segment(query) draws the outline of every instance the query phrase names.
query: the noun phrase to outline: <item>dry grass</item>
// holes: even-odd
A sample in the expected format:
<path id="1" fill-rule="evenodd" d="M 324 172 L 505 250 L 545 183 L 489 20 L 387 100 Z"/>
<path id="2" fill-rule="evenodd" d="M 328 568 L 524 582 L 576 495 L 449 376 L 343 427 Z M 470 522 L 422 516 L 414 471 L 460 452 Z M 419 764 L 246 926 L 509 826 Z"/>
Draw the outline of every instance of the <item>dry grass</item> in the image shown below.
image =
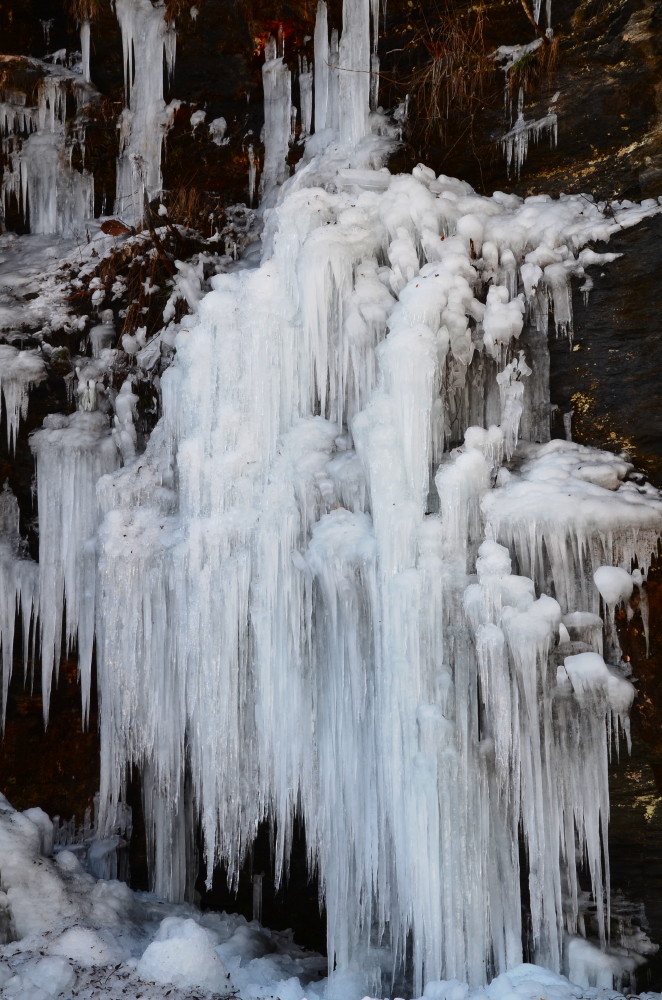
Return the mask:
<path id="1" fill-rule="evenodd" d="M 540 46 L 535 50 L 526 54 L 512 66 L 508 75 L 508 86 L 511 94 L 518 92 L 520 87 L 529 92 L 550 84 L 557 67 L 559 55 L 559 37 L 554 37 L 550 39 L 546 38 Z"/>
<path id="2" fill-rule="evenodd" d="M 102 0 L 65 0 L 65 7 L 68 13 L 78 22 L 88 21 L 92 21 L 100 15 L 103 8 L 103 4 Z"/>
<path id="3" fill-rule="evenodd" d="M 489 60 L 484 39 L 485 7 L 482 0 L 462 11 L 449 0 L 439 0 L 433 6 L 421 0 L 414 19 L 420 26 L 411 44 L 426 51 L 428 56 L 421 67 L 413 73 L 411 89 L 416 101 L 417 117 L 425 122 L 424 131 L 433 131 L 443 134 L 450 115 L 472 113 L 482 105 L 487 79 L 494 73 L 494 64 Z"/>
<path id="4" fill-rule="evenodd" d="M 81 22 L 87 20 L 93 21 L 102 11 L 105 5 L 108 10 L 110 6 L 109 0 L 64 0 L 66 10 L 76 21 Z M 166 12 L 166 20 L 170 21 L 190 13 L 191 8 L 196 7 L 199 11 L 205 0 L 165 0 Z M 152 0 L 155 5 L 158 0 Z"/>

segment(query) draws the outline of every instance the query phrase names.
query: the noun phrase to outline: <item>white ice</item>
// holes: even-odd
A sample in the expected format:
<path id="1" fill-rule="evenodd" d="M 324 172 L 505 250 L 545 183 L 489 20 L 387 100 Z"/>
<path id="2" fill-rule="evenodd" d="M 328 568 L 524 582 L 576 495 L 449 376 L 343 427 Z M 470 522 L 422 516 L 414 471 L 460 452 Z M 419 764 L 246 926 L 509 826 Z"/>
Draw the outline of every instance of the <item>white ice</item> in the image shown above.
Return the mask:
<path id="1" fill-rule="evenodd" d="M 174 71 L 176 48 L 175 25 L 167 23 L 163 3 L 154 4 L 149 0 L 115 0 L 115 12 L 121 29 L 122 39 L 126 106 L 119 121 L 120 151 L 118 161 L 115 212 L 128 223 L 135 223 L 142 220 L 145 196 L 150 200 L 161 193 L 162 183 L 161 160 L 164 136 L 172 120 L 164 99 L 164 60 L 170 79 Z"/>
<path id="2" fill-rule="evenodd" d="M 6 425 L 7 441 L 10 450 L 14 450 L 20 422 L 27 417 L 30 391 L 33 387 L 43 382 L 46 377 L 45 362 L 38 350 L 20 350 L 7 344 L 0 344 L 0 393 L 4 407 Z"/>
<path id="3" fill-rule="evenodd" d="M 85 79 L 59 65 L 45 63 L 32 59 L 33 71 L 43 74 L 37 85 L 37 101 L 34 108 L 27 104 L 27 94 L 16 92 L 9 95 L 6 103 L 0 103 L 0 134 L 5 163 L 0 184 L 0 212 L 4 214 L 13 200 L 34 234 L 64 234 L 80 238 L 86 222 L 94 213 L 93 179 L 89 171 L 73 168 L 72 161 L 74 148 L 84 155 L 84 128 L 71 129 L 67 126 L 68 102 L 73 102 L 75 112 L 82 110 L 95 92 Z"/>

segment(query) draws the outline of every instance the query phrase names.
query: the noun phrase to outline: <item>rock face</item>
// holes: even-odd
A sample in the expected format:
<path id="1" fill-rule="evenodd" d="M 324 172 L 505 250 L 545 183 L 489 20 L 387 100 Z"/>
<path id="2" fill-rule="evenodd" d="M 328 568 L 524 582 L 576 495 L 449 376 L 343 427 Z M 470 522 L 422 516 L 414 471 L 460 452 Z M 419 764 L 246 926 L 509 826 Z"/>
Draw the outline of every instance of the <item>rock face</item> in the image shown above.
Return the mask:
<path id="1" fill-rule="evenodd" d="M 660 4 L 653 0 L 615 0 L 607 5 L 597 0 L 554 0 L 551 11 L 553 41 L 536 31 L 523 11 L 529 0 L 512 0 L 483 6 L 477 27 L 474 7 L 465 0 L 450 0 L 442 32 L 423 3 L 389 3 L 381 30 L 381 101 L 392 106 L 410 96 L 403 161 L 418 157 L 437 169 L 461 176 L 483 191 L 505 186 L 520 192 L 582 190 L 602 198 L 658 196 L 662 181 Z M 248 200 L 249 147 L 259 168 L 261 161 L 262 89 L 260 72 L 265 39 L 282 30 L 286 62 L 295 73 L 293 97 L 302 123 L 298 76 L 300 59 L 312 57 L 313 4 L 245 0 L 240 4 L 211 0 L 195 4 L 186 1 L 167 6 L 176 13 L 177 51 L 172 78 L 166 82 L 165 101 L 170 106 L 162 184 L 173 195 L 181 191 L 236 201 Z M 124 100 L 121 31 L 108 0 L 92 5 L 89 75 L 100 96 L 85 116 L 88 125 L 83 165 L 95 176 L 95 205 L 98 213 L 114 201 L 119 115 Z M 0 7 L 0 34 L 4 53 L 38 58 L 80 51 L 82 35 L 66 0 L 34 0 L 16 5 L 5 0 Z M 557 119 L 558 143 L 550 147 L 550 128 L 529 134 L 528 154 L 520 172 L 508 178 L 501 139 L 517 122 L 519 88 L 523 91 L 523 122 L 542 122 L 551 110 Z M 14 89 L 21 70 L 4 65 L 0 87 Z M 520 47 L 509 59 L 492 59 L 499 46 Z M 342 15 L 331 4 L 330 21 L 339 25 Z M 209 128 L 223 118 L 225 126 Z"/>

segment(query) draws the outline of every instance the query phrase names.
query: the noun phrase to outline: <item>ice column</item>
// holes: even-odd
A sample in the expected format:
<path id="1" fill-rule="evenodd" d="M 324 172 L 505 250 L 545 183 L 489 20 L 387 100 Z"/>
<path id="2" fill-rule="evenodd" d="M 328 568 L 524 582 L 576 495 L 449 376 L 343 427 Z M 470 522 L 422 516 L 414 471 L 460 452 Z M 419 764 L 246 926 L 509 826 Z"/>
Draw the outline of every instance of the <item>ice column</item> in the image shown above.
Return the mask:
<path id="1" fill-rule="evenodd" d="M 145 193 L 150 200 L 161 192 L 162 184 L 161 161 L 164 134 L 169 124 L 169 116 L 164 100 L 163 77 L 164 57 L 167 70 L 171 76 L 174 71 L 176 48 L 176 35 L 174 24 L 166 23 L 164 2 L 155 5 L 149 0 L 115 0 L 115 9 L 122 35 L 126 106 L 122 113 L 120 124 L 120 152 L 118 163 L 115 212 L 127 221 L 135 223 L 142 219 Z"/>
<path id="2" fill-rule="evenodd" d="M 273 200 L 277 189 L 289 175 L 287 160 L 291 128 L 291 74 L 281 55 L 277 55 L 277 44 L 275 39 L 270 38 L 265 48 L 265 62 L 262 68 L 265 122 L 264 127 L 264 163 L 261 181 L 261 192 L 263 201 Z"/>
<path id="3" fill-rule="evenodd" d="M 302 136 L 310 135 L 312 123 L 313 96 L 312 92 L 313 80 L 312 72 L 308 65 L 308 60 L 304 57 L 302 58 L 299 76 L 299 82 L 301 109 L 301 128 Z"/>
<path id="4" fill-rule="evenodd" d="M 369 117 L 371 80 L 370 23 L 370 0 L 343 0 L 343 29 L 340 41 L 339 54 L 339 100 L 338 104 L 340 132 L 341 140 L 354 147 L 369 131 L 368 121 Z"/>
<path id="5" fill-rule="evenodd" d="M 6 482 L 0 494 L 0 647 L 2 675 L 2 693 L 1 720 L 4 727 L 7 696 L 12 672 L 14 649 L 14 634 L 17 616 L 20 611 L 23 628 L 23 651 L 24 669 L 27 669 L 33 618 L 36 610 L 37 568 L 35 563 L 25 558 L 21 553 L 18 504 Z"/>
<path id="6" fill-rule="evenodd" d="M 319 0 L 314 33 L 314 96 L 315 118 L 315 132 L 319 132 L 327 127 L 327 112 L 329 89 L 329 43 L 327 6 L 324 0 Z"/>
<path id="7" fill-rule="evenodd" d="M 82 72 L 83 78 L 86 82 L 90 82 L 91 78 L 90 71 L 90 53 L 91 31 L 91 25 L 89 19 L 86 19 L 81 22 L 80 29 L 82 64 Z"/>

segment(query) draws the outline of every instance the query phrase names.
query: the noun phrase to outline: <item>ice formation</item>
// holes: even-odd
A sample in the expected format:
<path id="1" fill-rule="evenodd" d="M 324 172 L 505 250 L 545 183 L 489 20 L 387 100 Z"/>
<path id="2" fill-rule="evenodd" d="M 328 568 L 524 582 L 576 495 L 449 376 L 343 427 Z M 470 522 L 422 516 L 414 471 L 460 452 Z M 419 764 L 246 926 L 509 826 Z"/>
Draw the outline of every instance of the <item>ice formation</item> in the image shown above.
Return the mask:
<path id="1" fill-rule="evenodd" d="M 21 351 L 10 345 L 0 344 L 0 395 L 4 408 L 8 447 L 14 451 L 20 420 L 26 418 L 29 402 L 30 390 L 46 378 L 45 362 L 39 352 L 30 350 Z"/>
<path id="2" fill-rule="evenodd" d="M 90 99 L 92 91 L 87 83 L 76 74 L 58 65 L 50 65 L 35 59 L 25 59 L 29 70 L 39 75 L 36 107 L 29 106 L 27 93 L 17 92 L 0 93 L 0 137 L 5 164 L 1 184 L 0 211 L 4 214 L 13 204 L 30 224 L 30 232 L 38 234 L 62 233 L 70 235 L 80 232 L 85 219 L 93 215 L 94 207 L 93 178 L 87 171 L 73 167 L 73 154 L 76 149 L 84 156 L 84 133 L 79 129 L 69 130 L 66 124 L 68 98 L 74 102 L 74 107 L 79 111 Z M 13 57 L 1 57 L 6 62 L 11 62 Z"/>
<path id="3" fill-rule="evenodd" d="M 656 490 L 628 481 L 629 465 L 622 459 L 563 441 L 550 441 L 543 338 L 550 305 L 562 330 L 569 326 L 569 277 L 583 271 L 581 247 L 658 208 L 618 207 L 612 220 L 584 197 L 479 197 L 465 184 L 418 167 L 410 177 L 350 166 L 335 174 L 323 157 L 304 166 L 309 176 L 328 170 L 336 192 L 295 179 L 272 212 L 273 244 L 261 267 L 220 276 L 177 342 L 177 360 L 162 379 L 164 417 L 144 457 L 102 482 L 97 631 L 103 738 L 102 799 L 109 811 L 122 799 L 126 763 L 148 770 L 156 884 L 173 897 L 185 895 L 188 846 L 180 831 L 184 802 L 200 814 L 209 866 L 222 857 L 234 882 L 260 819 L 275 820 L 278 869 L 286 869 L 294 814 L 300 810 L 327 906 L 329 953 L 341 969 L 357 962 L 369 969 L 371 946 L 390 944 L 396 967 L 411 949 L 415 994 L 430 980 L 453 977 L 475 983 L 522 960 L 519 824 L 527 847 L 533 954 L 550 969 L 568 968 L 565 935 L 579 932 L 580 903 L 574 857 L 577 838 L 598 904 L 598 938 L 607 946 L 606 773 L 610 736 L 624 728 L 633 688 L 616 662 L 605 664 L 598 634 L 600 599 L 590 568 L 647 566 L 662 527 L 662 502 Z"/>
<path id="4" fill-rule="evenodd" d="M 0 494 L 0 645 L 2 676 L 2 694 L 1 717 L 3 730 L 7 698 L 13 663 L 15 626 L 20 612 L 23 626 L 23 646 L 24 666 L 26 670 L 31 647 L 30 640 L 33 613 L 36 609 L 38 567 L 22 553 L 18 503 L 6 482 Z"/>
<path id="5" fill-rule="evenodd" d="M 150 200 L 160 194 L 162 186 L 161 160 L 164 135 L 170 122 L 170 113 L 164 101 L 164 60 L 170 78 L 174 71 L 176 48 L 176 32 L 173 24 L 166 21 L 164 2 L 154 4 L 149 0 L 115 0 L 115 9 L 122 36 L 126 106 L 120 118 L 120 153 L 118 161 L 115 212 L 126 221 L 137 222 L 142 219 L 145 194 Z"/>
<path id="6" fill-rule="evenodd" d="M 91 29 L 91 24 L 89 19 L 84 19 L 80 25 L 81 50 L 82 64 L 82 73 L 83 79 L 87 82 L 91 82 L 90 63 Z"/>
<path id="7" fill-rule="evenodd" d="M 36 456 L 40 526 L 39 565 L 39 610 L 44 714 L 47 719 L 53 670 L 58 668 L 63 624 L 68 648 L 78 641 L 83 700 L 83 715 L 87 718 L 94 626 L 95 586 L 94 548 L 91 542 L 98 524 L 96 485 L 101 476 L 117 467 L 119 460 L 106 415 L 98 411 L 88 412 L 83 409 L 68 417 L 55 413 L 47 417 L 42 428 L 33 434 L 30 444 Z"/>
<path id="8" fill-rule="evenodd" d="M 527 121 L 524 116 L 523 103 L 523 91 L 520 87 L 518 99 L 518 111 L 515 123 L 504 136 L 501 141 L 506 159 L 508 173 L 514 172 L 519 179 L 522 166 L 527 159 L 529 145 L 532 140 L 537 143 L 544 135 L 549 137 L 550 146 L 556 146 L 558 135 L 558 118 L 554 107 L 559 96 L 558 92 L 553 96 L 546 114 L 541 118 L 531 121 Z"/>
<path id="9" fill-rule="evenodd" d="M 289 175 L 289 168 L 287 162 L 288 148 L 291 135 L 292 108 L 291 95 L 291 74 L 283 58 L 283 53 L 278 51 L 278 41 L 271 37 L 267 42 L 262 73 L 264 96 L 264 162 L 261 183 L 261 193 L 263 201 L 270 202 L 275 196 L 276 188 L 281 185 Z"/>
<path id="10" fill-rule="evenodd" d="M 288 181 L 287 153 L 291 132 L 291 77 L 274 40 L 266 52 L 263 193 L 267 208 L 262 263 L 216 275 L 209 295 L 184 294 L 193 313 L 179 325 L 175 360 L 161 379 L 162 416 L 143 453 L 136 456 L 135 395 L 129 378 L 115 397 L 113 422 L 100 407 L 94 371 L 112 341 L 109 316 L 90 334 L 95 360 L 80 371 L 77 413 L 50 416 L 31 439 L 37 462 L 40 550 L 38 585 L 19 565 L 15 527 L 6 530 L 9 604 L 2 607 L 2 653 L 11 647 L 11 607 L 38 607 L 45 711 L 62 633 L 79 648 L 84 711 L 90 702 L 92 641 L 96 642 L 101 732 L 101 829 L 114 829 L 131 765 L 141 770 L 153 886 L 173 901 L 191 896 L 197 831 L 202 830 L 208 875 L 221 859 L 234 886 L 262 819 L 274 824 L 277 877 L 286 873 L 296 816 L 304 820 L 311 867 L 317 868 L 327 913 L 329 966 L 340 976 L 352 967 L 375 992 L 406 970 L 414 997 L 443 978 L 478 986 L 522 962 L 524 945 L 556 985 L 561 970 L 599 986 L 628 968 L 609 951 L 608 756 L 624 731 L 633 694 L 610 623 L 615 605 L 641 586 L 662 530 L 662 497 L 632 478 L 627 460 L 550 437 L 547 335 L 551 312 L 557 333 L 572 335 L 570 281 L 611 257 L 583 249 L 660 210 L 657 203 L 600 205 L 582 196 L 478 196 L 467 184 L 418 165 L 411 174 L 393 175 L 381 165 L 389 140 L 369 134 L 372 55 L 369 0 L 345 0 L 343 35 L 329 34 L 326 6 L 320 2 L 315 37 L 315 132 L 296 174 Z M 175 36 L 151 0 L 117 0 L 130 100 L 118 197 L 127 211 L 140 211 L 142 189 L 157 189 L 164 107 L 161 83 L 150 74 L 166 48 L 172 65 Z M 137 967 L 154 976 L 166 941 L 182 960 L 203 941 L 197 926 L 163 927 Z M 596 947 L 584 941 L 586 899 L 578 885 L 577 858 L 582 859 L 594 898 Z M 224 956 L 205 945 L 205 984 L 218 988 Z M 122 343 L 136 364 L 145 348 L 141 329 Z M 522 877 L 526 878 L 531 930 L 523 942 Z M 529 966 L 496 989 L 512 993 Z"/>

